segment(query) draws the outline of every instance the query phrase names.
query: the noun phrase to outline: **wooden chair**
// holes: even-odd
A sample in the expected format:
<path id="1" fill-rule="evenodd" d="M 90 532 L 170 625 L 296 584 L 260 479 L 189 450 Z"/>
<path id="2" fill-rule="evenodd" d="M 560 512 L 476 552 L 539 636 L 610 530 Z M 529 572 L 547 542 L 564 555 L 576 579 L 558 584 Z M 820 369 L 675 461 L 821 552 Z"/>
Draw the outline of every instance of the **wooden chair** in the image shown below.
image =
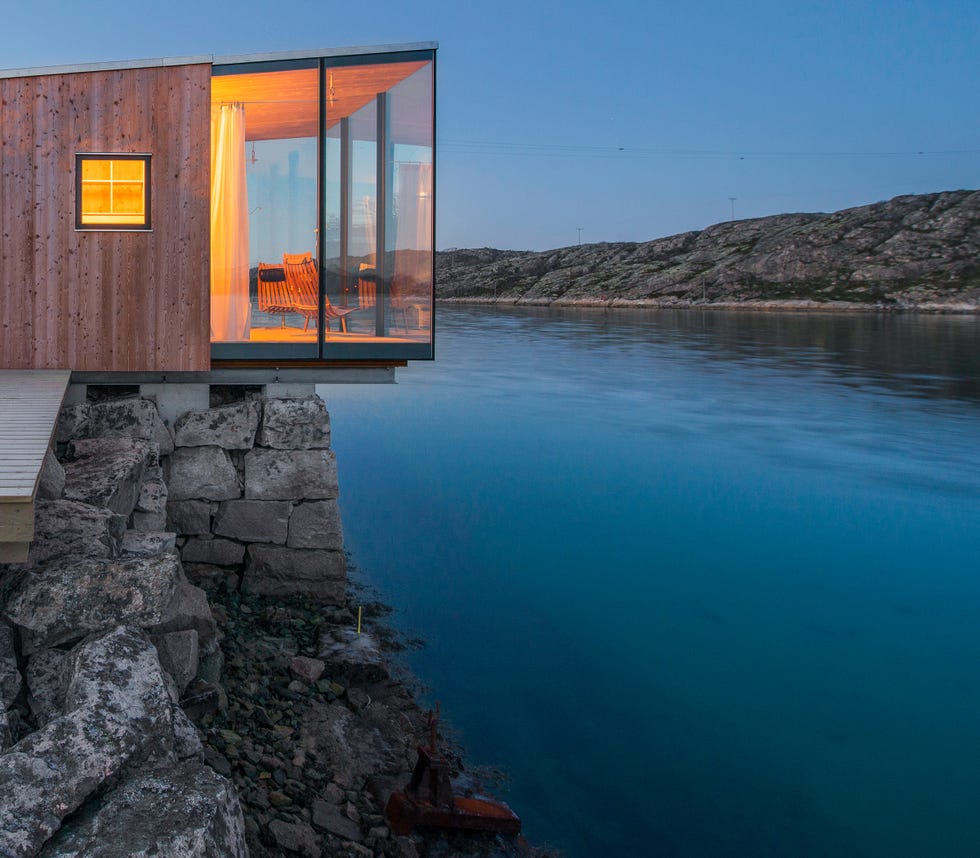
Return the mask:
<path id="1" fill-rule="evenodd" d="M 319 282 L 317 270 L 310 253 L 300 254 L 289 254 L 283 253 L 283 268 L 292 303 L 292 310 L 307 317 L 303 330 L 307 331 L 311 318 L 315 322 L 319 314 Z M 324 311 L 326 330 L 330 331 L 330 320 L 339 319 L 341 332 L 347 332 L 346 316 L 360 308 L 340 309 L 333 307 L 328 297 L 324 295 L 325 306 Z"/>
<path id="2" fill-rule="evenodd" d="M 258 306 L 261 311 L 274 315 L 279 313 L 282 318 L 281 326 L 285 328 L 285 314 L 294 312 L 287 285 L 284 271 L 282 265 L 273 265 L 260 262 L 258 266 L 257 277 L 257 290 Z"/>

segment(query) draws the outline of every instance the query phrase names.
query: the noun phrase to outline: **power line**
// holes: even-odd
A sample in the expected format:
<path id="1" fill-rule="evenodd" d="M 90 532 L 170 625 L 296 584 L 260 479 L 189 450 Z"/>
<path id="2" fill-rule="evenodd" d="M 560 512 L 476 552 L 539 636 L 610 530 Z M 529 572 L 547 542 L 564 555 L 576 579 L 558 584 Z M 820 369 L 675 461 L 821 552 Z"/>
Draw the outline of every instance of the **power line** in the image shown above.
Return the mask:
<path id="1" fill-rule="evenodd" d="M 924 150 L 917 149 L 872 151 L 846 150 L 835 151 L 751 150 L 724 150 L 652 147 L 601 146 L 456 139 L 448 138 L 439 141 L 440 151 L 444 153 L 481 155 L 519 155 L 551 157 L 642 159 L 668 159 L 672 158 L 742 160 L 781 159 L 802 160 L 943 157 L 980 154 L 980 149 L 958 149 Z"/>

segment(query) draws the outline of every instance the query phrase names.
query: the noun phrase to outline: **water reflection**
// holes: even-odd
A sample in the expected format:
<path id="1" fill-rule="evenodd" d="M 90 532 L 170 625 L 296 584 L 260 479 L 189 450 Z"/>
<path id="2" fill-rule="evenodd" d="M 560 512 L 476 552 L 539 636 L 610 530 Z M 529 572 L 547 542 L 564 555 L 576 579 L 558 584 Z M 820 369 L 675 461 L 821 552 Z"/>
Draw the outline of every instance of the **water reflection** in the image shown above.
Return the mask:
<path id="1" fill-rule="evenodd" d="M 439 308 L 436 362 L 400 369 L 398 386 L 325 388 L 343 487 L 341 501 L 348 546 L 368 576 L 400 610 L 403 626 L 429 641 L 412 664 L 435 690 L 477 761 L 502 765 L 513 778 L 509 799 L 522 812 L 530 837 L 563 845 L 573 858 L 603 855 L 746 856 L 973 856 L 980 853 L 974 796 L 980 795 L 980 772 L 963 748 L 979 747 L 980 579 L 980 450 L 978 328 L 974 318 L 475 308 Z"/>

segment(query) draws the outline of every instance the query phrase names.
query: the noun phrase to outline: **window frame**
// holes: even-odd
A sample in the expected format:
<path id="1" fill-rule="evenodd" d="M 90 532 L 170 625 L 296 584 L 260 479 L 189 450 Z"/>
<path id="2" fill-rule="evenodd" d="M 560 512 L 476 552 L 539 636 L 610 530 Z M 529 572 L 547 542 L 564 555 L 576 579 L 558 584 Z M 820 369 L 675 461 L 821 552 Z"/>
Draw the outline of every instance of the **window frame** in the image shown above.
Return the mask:
<path id="1" fill-rule="evenodd" d="M 98 231 L 103 232 L 148 232 L 152 231 L 151 212 L 151 153 L 75 152 L 75 230 L 82 232 Z M 125 161 L 142 161 L 144 165 L 143 189 L 144 205 L 144 222 L 137 224 L 130 224 L 103 222 L 82 223 L 82 166 L 85 161 Z"/>

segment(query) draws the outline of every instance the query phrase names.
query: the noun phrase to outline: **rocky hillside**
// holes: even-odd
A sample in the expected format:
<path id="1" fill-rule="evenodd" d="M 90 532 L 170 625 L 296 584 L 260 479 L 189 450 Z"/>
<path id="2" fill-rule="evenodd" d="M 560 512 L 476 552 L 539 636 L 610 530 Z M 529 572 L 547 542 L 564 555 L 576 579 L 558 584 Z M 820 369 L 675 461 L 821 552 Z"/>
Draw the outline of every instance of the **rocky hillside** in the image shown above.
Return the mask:
<path id="1" fill-rule="evenodd" d="M 643 243 L 606 243 L 575 246 L 542 252 L 503 251 L 488 248 L 448 251 L 437 253 L 437 300 L 545 305 L 682 307 L 687 306 L 723 306 L 858 309 L 866 308 L 974 312 L 980 309 L 980 191 L 954 191 L 934 194 L 908 196 L 828 214 L 801 213 L 730 222 Z"/>

